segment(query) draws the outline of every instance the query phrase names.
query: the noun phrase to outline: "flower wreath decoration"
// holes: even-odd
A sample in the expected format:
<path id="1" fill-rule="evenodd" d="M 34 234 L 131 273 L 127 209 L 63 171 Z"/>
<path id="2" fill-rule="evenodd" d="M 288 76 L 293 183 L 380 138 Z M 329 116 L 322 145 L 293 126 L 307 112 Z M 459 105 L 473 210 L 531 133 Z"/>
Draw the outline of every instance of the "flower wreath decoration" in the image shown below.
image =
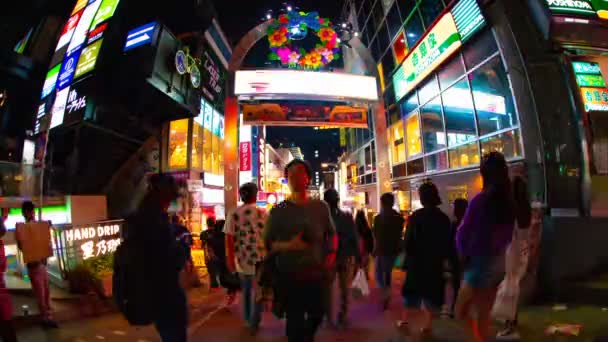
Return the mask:
<path id="1" fill-rule="evenodd" d="M 273 20 L 267 31 L 268 38 L 270 45 L 271 51 L 268 57 L 271 60 L 280 61 L 282 65 L 285 65 L 292 68 L 317 69 L 323 67 L 340 58 L 336 31 L 333 29 L 331 21 L 325 18 L 321 18 L 317 12 L 306 13 L 293 11 L 285 14 L 281 14 L 278 18 Z M 309 30 L 314 31 L 321 41 L 314 48 L 308 51 L 301 47 L 299 47 L 294 42 L 304 39 L 308 34 Z"/>

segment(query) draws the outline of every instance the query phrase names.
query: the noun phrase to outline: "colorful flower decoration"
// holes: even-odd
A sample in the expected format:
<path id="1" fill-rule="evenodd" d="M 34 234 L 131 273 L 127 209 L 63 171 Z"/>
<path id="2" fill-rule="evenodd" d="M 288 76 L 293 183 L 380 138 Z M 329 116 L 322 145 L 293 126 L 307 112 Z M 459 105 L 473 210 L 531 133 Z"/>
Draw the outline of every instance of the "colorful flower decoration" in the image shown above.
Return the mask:
<path id="1" fill-rule="evenodd" d="M 286 14 L 282 14 L 270 24 L 267 34 L 271 50 L 269 55 L 269 59 L 279 61 L 284 65 L 292 68 L 313 69 L 315 70 L 326 66 L 340 57 L 337 41 L 337 35 L 332 26 L 331 22 L 327 19 L 319 17 L 317 12 L 306 13 L 293 11 Z M 308 51 L 301 47 L 297 46 L 295 42 L 307 38 L 309 30 L 313 30 L 321 42 L 312 49 Z"/>

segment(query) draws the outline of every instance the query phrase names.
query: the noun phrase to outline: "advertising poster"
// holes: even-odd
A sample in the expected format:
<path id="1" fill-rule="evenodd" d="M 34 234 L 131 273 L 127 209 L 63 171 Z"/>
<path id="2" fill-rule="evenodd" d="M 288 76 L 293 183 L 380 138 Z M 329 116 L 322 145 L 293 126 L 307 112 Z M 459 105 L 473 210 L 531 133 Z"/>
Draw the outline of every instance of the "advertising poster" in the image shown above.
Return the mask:
<path id="1" fill-rule="evenodd" d="M 95 68 L 96 61 L 102 45 L 103 39 L 101 39 L 83 49 L 78 62 L 75 73 L 74 78 L 78 78 L 83 75 L 91 71 Z"/>
<path id="2" fill-rule="evenodd" d="M 78 49 L 74 51 L 66 57 L 61 67 L 58 78 L 56 88 L 60 90 L 68 86 L 72 83 L 76 69 L 77 64 L 80 56 L 81 50 Z"/>
<path id="3" fill-rule="evenodd" d="M 74 31 L 72 38 L 68 47 L 68 54 L 75 50 L 79 48 L 85 43 L 91 22 L 101 3 L 101 0 L 96 0 L 90 4 L 85 8 L 80 20 Z"/>
<path id="4" fill-rule="evenodd" d="M 69 87 L 57 92 L 55 102 L 52 108 L 51 115 L 51 121 L 49 129 L 51 129 L 60 125 L 63 123 L 64 116 L 68 97 L 70 88 Z"/>
<path id="5" fill-rule="evenodd" d="M 213 114 L 214 110 L 213 109 L 209 103 L 205 103 L 205 108 L 203 120 L 203 127 L 209 131 L 212 132 Z"/>
<path id="6" fill-rule="evenodd" d="M 339 105 L 336 106 L 319 104 L 315 105 L 303 105 L 288 103 L 264 103 L 262 104 L 247 104 L 242 107 L 244 124 L 253 125 L 288 126 L 325 126 L 367 128 L 367 109 L 362 107 L 355 107 Z"/>
<path id="7" fill-rule="evenodd" d="M 91 29 L 95 27 L 101 23 L 112 17 L 117 7 L 119 0 L 103 0 L 94 18 L 91 25 Z M 101 2 L 102 0 L 98 0 L 96 1 Z"/>
<path id="8" fill-rule="evenodd" d="M 55 52 L 66 46 L 70 41 L 81 16 L 83 12 L 80 12 L 75 14 L 70 17 L 65 25 L 57 45 Z"/>
<path id="9" fill-rule="evenodd" d="M 55 88 L 60 69 L 61 69 L 61 65 L 57 64 L 55 67 L 51 68 L 47 74 L 43 87 L 43 92 L 42 90 L 41 98 L 44 98 L 50 94 Z"/>

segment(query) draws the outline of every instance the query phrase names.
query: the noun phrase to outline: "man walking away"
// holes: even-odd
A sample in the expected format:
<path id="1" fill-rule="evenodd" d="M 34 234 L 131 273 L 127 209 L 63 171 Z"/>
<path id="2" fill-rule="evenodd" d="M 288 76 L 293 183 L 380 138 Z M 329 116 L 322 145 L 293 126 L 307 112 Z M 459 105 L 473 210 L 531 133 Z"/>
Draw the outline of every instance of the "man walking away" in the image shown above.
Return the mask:
<path id="1" fill-rule="evenodd" d="M 337 324 L 342 327 L 348 326 L 348 314 L 350 286 L 356 269 L 361 266 L 361 254 L 357 230 L 352 215 L 344 212 L 339 209 L 339 193 L 334 189 L 329 189 L 324 194 L 324 200 L 329 206 L 332 217 L 338 236 L 338 248 L 336 260 L 336 271 L 340 295 L 340 309 L 337 320 Z M 331 322 L 333 319 L 333 284 L 330 284 L 329 289 L 327 315 Z"/>
<path id="2" fill-rule="evenodd" d="M 50 299 L 49 282 L 47 268 L 47 261 L 46 258 L 39 261 L 28 262 L 26 266 L 31 282 L 32 289 L 36 298 L 42 319 L 42 325 L 47 328 L 57 328 L 58 326 L 56 322 L 52 318 L 52 310 L 50 306 Z M 33 222 L 35 221 L 35 205 L 30 201 L 25 201 L 22 205 L 22 214 L 26 223 Z"/>
<path id="3" fill-rule="evenodd" d="M 392 209 L 395 203 L 394 195 L 391 193 L 385 193 L 380 197 L 381 205 L 381 213 L 374 218 L 374 227 L 373 231 L 375 240 L 374 255 L 376 258 L 376 279 L 378 287 L 382 290 L 382 309 L 386 310 L 390 302 L 391 291 L 392 273 L 395 261 L 400 251 L 402 244 L 403 229 L 405 221 L 401 214 Z"/>
<path id="4" fill-rule="evenodd" d="M 244 318 L 252 334 L 257 332 L 261 320 L 262 304 L 256 302 L 254 287 L 257 271 L 264 254 L 264 249 L 262 237 L 266 216 L 264 211 L 256 206 L 258 187 L 252 183 L 246 183 L 240 187 L 239 192 L 243 205 L 237 208 L 233 214 L 228 216 L 226 225 L 224 229 L 226 244 L 227 265 L 230 273 L 238 272 L 241 283 L 241 299 L 243 308 Z"/>
<path id="5" fill-rule="evenodd" d="M 280 300 L 286 308 L 287 320 L 286 329 L 289 342 L 307 342 L 314 341 L 314 337 L 323 318 L 325 309 L 323 295 L 329 280 L 329 270 L 334 267 L 337 242 L 335 230 L 327 204 L 318 200 L 308 199 L 308 188 L 313 175 L 309 164 L 304 161 L 296 159 L 287 165 L 285 173 L 292 195 L 291 199 L 282 203 L 270 212 L 264 232 L 264 241 L 271 253 L 276 255 L 277 281 L 281 290 Z"/>
<path id="6" fill-rule="evenodd" d="M 127 219 L 123 242 L 115 254 L 114 279 L 114 287 L 115 299 L 119 308 L 132 325 L 141 325 L 154 324 L 163 342 L 185 342 L 187 338 L 188 313 L 186 295 L 179 281 L 179 275 L 187 259 L 187 253 L 182 242 L 176 240 L 167 212 L 170 203 L 178 197 L 178 186 L 171 176 L 157 174 L 150 177 L 148 191 L 136 212 Z"/>

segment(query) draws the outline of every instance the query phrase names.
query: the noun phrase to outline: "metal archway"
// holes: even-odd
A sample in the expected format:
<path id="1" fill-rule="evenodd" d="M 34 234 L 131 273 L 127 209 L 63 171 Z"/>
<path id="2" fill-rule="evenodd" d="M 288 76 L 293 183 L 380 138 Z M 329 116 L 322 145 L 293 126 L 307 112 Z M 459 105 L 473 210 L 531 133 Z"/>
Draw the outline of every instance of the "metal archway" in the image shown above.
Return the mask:
<path id="1" fill-rule="evenodd" d="M 225 212 L 229 213 L 236 209 L 238 201 L 239 171 L 239 146 L 238 142 L 239 108 L 238 100 L 234 93 L 234 82 L 235 72 L 240 69 L 245 58 L 251 49 L 258 41 L 266 36 L 267 29 L 273 20 L 268 20 L 258 25 L 251 30 L 242 38 L 234 49 L 228 68 L 229 72 L 226 89 L 228 90 L 225 102 L 225 131 L 224 144 Z M 392 191 L 387 135 L 386 114 L 383 97 L 379 95 L 379 100 L 373 104 L 373 111 L 374 131 L 376 139 L 377 182 L 378 202 L 382 193 Z M 363 62 L 368 73 L 378 79 L 380 76 L 375 62 L 369 50 L 357 36 L 348 42 Z M 377 81 L 378 95 L 383 93 L 380 85 Z"/>

